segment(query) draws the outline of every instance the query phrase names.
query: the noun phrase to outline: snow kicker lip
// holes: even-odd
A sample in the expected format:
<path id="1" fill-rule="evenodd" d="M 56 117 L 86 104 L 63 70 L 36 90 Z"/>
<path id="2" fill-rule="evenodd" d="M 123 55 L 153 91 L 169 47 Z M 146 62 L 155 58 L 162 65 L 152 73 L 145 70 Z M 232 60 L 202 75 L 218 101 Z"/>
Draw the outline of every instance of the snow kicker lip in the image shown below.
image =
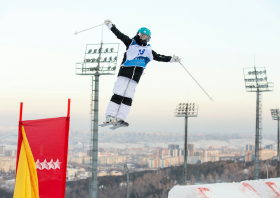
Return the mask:
<path id="1" fill-rule="evenodd" d="M 264 179 L 244 181 L 235 183 L 236 182 L 230 183 L 225 183 L 203 184 L 183 186 L 174 186 L 169 192 L 168 198 L 215 198 L 233 197 L 244 198 L 258 198 L 256 197 L 265 198 L 280 197 L 280 178 L 273 178 L 269 179 Z"/>

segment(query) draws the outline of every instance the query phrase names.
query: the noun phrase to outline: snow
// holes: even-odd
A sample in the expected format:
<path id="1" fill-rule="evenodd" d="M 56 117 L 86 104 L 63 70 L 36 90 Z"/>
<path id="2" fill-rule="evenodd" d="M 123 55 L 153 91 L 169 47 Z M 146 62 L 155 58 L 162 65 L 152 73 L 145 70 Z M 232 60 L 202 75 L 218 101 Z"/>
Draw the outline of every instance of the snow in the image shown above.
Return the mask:
<path id="1" fill-rule="evenodd" d="M 246 144 L 255 144 L 255 139 L 229 139 L 228 141 L 220 140 L 201 140 L 194 142 L 187 142 L 195 145 L 193 146 L 196 148 L 206 149 L 215 144 L 216 148 L 221 148 L 222 146 L 226 146 L 229 148 L 244 148 Z M 154 142 L 150 142 L 127 143 L 113 143 L 115 144 L 109 143 L 99 143 L 99 147 L 106 148 L 118 148 L 122 149 L 129 148 L 143 148 L 146 146 L 155 147 L 159 147 L 168 148 L 169 143 L 170 144 L 178 144 L 182 149 L 184 146 L 184 141 L 168 142 Z M 262 139 L 262 146 L 276 143 L 274 141 L 266 139 Z M 274 149 L 275 148 L 277 147 L 274 145 Z"/>
<path id="2" fill-rule="evenodd" d="M 1 144 L 0 145 L 1 146 L 5 146 L 5 150 L 17 150 L 17 145 Z"/>
<path id="3" fill-rule="evenodd" d="M 2 133 L 0 131 L 0 139 L 3 141 L 11 141 L 13 142 L 18 140 L 18 132 L 14 132 Z"/>
<path id="4" fill-rule="evenodd" d="M 5 188 L 7 188 L 11 190 L 14 190 L 15 184 L 15 179 L 10 179 L 12 180 L 8 180 L 4 181 L 2 185 L 0 185 L 0 187 Z"/>
<path id="5" fill-rule="evenodd" d="M 274 179 L 259 180 L 255 180 L 245 181 L 238 183 L 221 183 L 211 184 L 199 185 L 179 186 L 175 186 L 171 189 L 169 193 L 168 198 L 226 198 L 259 198 L 257 197 L 265 198 L 280 197 L 280 178 L 272 178 Z"/>
<path id="6" fill-rule="evenodd" d="M 241 148 L 245 147 L 246 144 L 255 144 L 255 139 L 251 138 L 246 138 L 248 139 L 230 139 L 226 141 L 224 140 L 200 140 L 196 142 L 188 142 L 194 144 L 194 147 L 197 148 L 203 148 L 201 149 L 209 148 L 209 146 L 215 145 L 217 149 L 218 148 L 221 148 L 222 146 L 226 146 L 229 148 Z M 262 142 L 262 146 L 271 144 L 275 144 L 275 141 L 270 140 L 266 139 L 263 139 Z M 275 145 L 274 147 L 276 147 Z"/>

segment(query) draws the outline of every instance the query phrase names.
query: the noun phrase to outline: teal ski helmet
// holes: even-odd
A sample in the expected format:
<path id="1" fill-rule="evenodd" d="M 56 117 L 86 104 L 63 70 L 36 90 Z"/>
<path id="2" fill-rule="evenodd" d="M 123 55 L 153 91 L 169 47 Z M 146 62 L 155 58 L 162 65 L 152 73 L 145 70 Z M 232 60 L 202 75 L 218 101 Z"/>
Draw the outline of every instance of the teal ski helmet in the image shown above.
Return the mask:
<path id="1" fill-rule="evenodd" d="M 143 27 L 138 30 L 138 34 L 140 38 L 141 39 L 146 41 L 149 42 L 151 38 L 151 32 L 148 28 L 144 27 Z"/>

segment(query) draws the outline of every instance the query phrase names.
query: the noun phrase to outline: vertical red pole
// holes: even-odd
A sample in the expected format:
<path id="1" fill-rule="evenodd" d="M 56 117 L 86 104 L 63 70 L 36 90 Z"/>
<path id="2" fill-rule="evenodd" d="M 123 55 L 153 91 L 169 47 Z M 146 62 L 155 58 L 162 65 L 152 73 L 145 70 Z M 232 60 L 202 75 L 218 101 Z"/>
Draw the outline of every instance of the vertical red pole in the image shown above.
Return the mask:
<path id="1" fill-rule="evenodd" d="M 17 158 L 16 167 L 16 171 L 17 173 L 18 163 L 20 150 L 22 141 L 21 129 L 22 123 L 23 106 L 23 102 L 20 103 L 20 107 L 19 122 L 19 127 L 18 125 L 19 129 L 18 138 L 17 153 Z"/>
<path id="2" fill-rule="evenodd" d="M 22 119 L 23 107 L 23 102 L 21 102 L 20 105 L 20 111 L 19 120 L 21 123 Z"/>
<path id="3" fill-rule="evenodd" d="M 70 107 L 71 99 L 68 99 L 68 104 L 67 117 L 70 117 Z"/>
<path id="4" fill-rule="evenodd" d="M 67 162 L 68 151 L 68 147 L 69 133 L 70 117 L 70 107 L 71 99 L 68 99 L 68 105 L 67 114 L 66 123 L 67 123 L 66 127 L 66 131 L 64 132 L 66 132 L 65 147 L 66 151 L 64 155 L 64 161 Z M 65 198 L 66 181 L 66 177 L 67 163 L 64 163 L 64 166 L 63 171 L 64 169 L 63 176 L 63 184 L 64 182 L 62 189 L 62 193 L 61 197 L 64 198 Z"/>

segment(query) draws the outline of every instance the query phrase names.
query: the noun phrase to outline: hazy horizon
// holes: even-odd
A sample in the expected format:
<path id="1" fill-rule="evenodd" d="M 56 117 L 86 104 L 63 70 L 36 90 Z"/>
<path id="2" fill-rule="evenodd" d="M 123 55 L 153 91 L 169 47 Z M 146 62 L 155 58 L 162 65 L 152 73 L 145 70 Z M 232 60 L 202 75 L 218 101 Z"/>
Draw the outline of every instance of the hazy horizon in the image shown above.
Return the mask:
<path id="1" fill-rule="evenodd" d="M 83 61 L 85 46 L 90 43 L 100 43 L 101 35 L 101 27 L 74 36 L 73 33 L 102 23 L 106 19 L 112 20 L 119 30 L 130 37 L 134 36 L 140 27 L 145 26 L 152 30 L 151 46 L 159 54 L 180 56 L 184 65 L 208 93 L 215 102 L 211 101 L 179 65 L 153 61 L 149 64 L 136 89 L 136 93 L 132 108 L 127 120 L 130 124 L 130 128 L 118 129 L 122 131 L 143 132 L 157 132 L 161 131 L 179 133 L 184 133 L 184 119 L 174 117 L 173 111 L 179 102 L 195 102 L 199 107 L 197 118 L 189 118 L 189 133 L 255 133 L 256 94 L 246 92 L 243 76 L 243 68 L 254 67 L 254 53 L 256 58 L 256 67 L 266 67 L 268 82 L 274 82 L 274 92 L 263 93 L 263 135 L 271 135 L 276 134 L 277 122 L 272 120 L 269 109 L 279 107 L 280 91 L 280 61 L 279 57 L 280 51 L 280 2 L 275 0 L 265 1 L 257 0 L 239 1 L 229 1 L 220 0 L 195 2 L 195 1 L 156 1 L 149 2 L 144 14 L 140 14 L 130 7 L 131 1 L 126 0 L 121 3 L 116 1 L 94 2 L 86 0 L 77 2 L 61 1 L 36 2 L 32 1 L 22 2 L 18 0 L 11 2 L 1 2 L 0 13 L 0 51 L 1 55 L 0 92 L 0 128 L 17 127 L 19 114 L 19 104 L 23 101 L 23 120 L 66 116 L 67 106 L 67 99 L 71 97 L 71 119 L 70 124 L 72 130 L 90 130 L 90 111 L 91 77 L 75 75 L 75 63 Z M 113 85 L 116 80 L 116 76 L 100 76 L 100 83 L 99 123 L 103 122 L 106 108 L 112 94 Z M 119 66 L 126 48 L 105 25 L 103 38 L 105 43 L 120 43 L 120 50 L 118 61 Z M 100 131 L 110 131 L 106 128 L 99 128 Z"/>

